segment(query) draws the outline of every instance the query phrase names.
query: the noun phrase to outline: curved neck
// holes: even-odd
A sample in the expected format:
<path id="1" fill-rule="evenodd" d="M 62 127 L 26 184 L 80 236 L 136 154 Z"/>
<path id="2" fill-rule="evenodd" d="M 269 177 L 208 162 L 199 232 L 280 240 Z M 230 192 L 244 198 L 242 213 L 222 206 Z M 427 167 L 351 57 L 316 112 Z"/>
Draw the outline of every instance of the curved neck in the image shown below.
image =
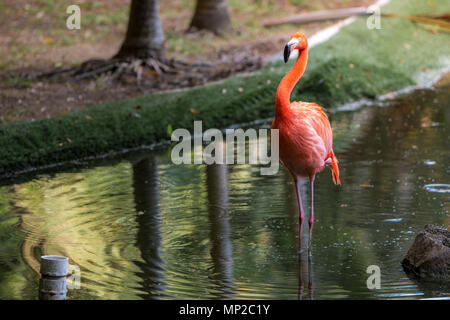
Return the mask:
<path id="1" fill-rule="evenodd" d="M 290 102 L 290 97 L 292 90 L 303 74 L 305 70 L 308 58 L 308 48 L 306 48 L 300 52 L 297 59 L 295 63 L 291 69 L 284 77 L 281 81 L 278 87 L 276 97 L 276 109 L 275 116 L 280 116 L 284 110 L 289 106 Z"/>

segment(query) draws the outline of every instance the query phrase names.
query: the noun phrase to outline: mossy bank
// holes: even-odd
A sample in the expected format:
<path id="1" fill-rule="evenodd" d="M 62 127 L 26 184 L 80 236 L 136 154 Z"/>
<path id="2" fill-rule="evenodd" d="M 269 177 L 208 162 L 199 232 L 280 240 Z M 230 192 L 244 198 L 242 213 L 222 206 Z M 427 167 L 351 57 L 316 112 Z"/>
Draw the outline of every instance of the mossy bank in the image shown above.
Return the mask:
<path id="1" fill-rule="evenodd" d="M 101 155 L 111 152 L 169 140 L 171 129 L 180 128 L 193 129 L 193 120 L 203 120 L 203 130 L 210 128 L 223 128 L 230 125 L 273 116 L 276 87 L 291 65 L 277 62 L 249 75 L 234 77 L 222 82 L 183 91 L 159 93 L 101 105 L 97 105 L 48 119 L 1 124 L 0 129 L 0 177 L 10 176 L 17 172 L 68 161 Z M 325 107 L 335 107 L 341 104 L 363 98 L 372 98 L 384 93 L 397 90 L 416 83 L 424 71 L 443 68 L 450 58 L 450 35 L 444 32 L 432 33 L 421 25 L 401 18 L 381 18 L 381 29 L 368 29 L 365 18 L 358 18 L 356 22 L 345 27 L 333 38 L 311 49 L 309 63 L 305 74 L 293 93 L 292 100 L 314 101 Z M 450 1 L 434 1 L 431 6 L 428 0 L 394 0 L 382 8 L 382 12 L 410 14 L 427 14 L 450 12 Z"/>

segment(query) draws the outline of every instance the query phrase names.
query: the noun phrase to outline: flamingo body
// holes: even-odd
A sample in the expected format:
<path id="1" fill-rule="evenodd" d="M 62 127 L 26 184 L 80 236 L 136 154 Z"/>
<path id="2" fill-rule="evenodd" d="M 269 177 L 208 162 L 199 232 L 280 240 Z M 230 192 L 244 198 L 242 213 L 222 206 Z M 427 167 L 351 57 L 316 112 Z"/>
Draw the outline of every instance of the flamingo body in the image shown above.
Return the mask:
<path id="1" fill-rule="evenodd" d="M 296 177 L 300 177 L 311 178 L 325 167 L 325 160 L 330 157 L 332 150 L 332 134 L 331 127 L 326 114 L 320 106 L 314 103 L 298 102 L 293 102 L 288 106 L 285 116 L 280 118 L 275 118 L 271 128 L 279 129 L 279 141 L 280 159 L 285 167 L 289 170 L 292 175 Z"/>

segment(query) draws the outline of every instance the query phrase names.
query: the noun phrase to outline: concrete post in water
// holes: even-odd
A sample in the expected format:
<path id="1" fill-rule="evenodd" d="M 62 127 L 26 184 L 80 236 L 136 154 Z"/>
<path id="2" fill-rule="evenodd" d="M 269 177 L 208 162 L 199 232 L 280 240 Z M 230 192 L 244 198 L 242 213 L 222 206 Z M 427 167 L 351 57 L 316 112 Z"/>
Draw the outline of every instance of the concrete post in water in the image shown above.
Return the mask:
<path id="1" fill-rule="evenodd" d="M 66 277 L 68 273 L 68 258 L 61 256 L 41 256 L 41 262 L 40 269 L 41 277 L 39 281 L 39 300 L 65 300 L 66 298 L 67 287 L 66 282 Z"/>

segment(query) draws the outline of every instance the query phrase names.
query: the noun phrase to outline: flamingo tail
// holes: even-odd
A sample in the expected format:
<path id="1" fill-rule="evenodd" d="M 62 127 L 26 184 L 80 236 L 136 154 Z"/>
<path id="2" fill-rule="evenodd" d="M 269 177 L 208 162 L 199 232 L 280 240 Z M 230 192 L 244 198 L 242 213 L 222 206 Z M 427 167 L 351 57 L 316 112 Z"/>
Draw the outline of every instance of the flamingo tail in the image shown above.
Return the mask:
<path id="1" fill-rule="evenodd" d="M 332 171 L 332 176 L 334 184 L 339 185 L 341 184 L 339 176 L 339 172 L 338 161 L 333 151 L 332 151 L 328 154 L 327 158 L 331 159 L 331 163 L 330 167 Z"/>

